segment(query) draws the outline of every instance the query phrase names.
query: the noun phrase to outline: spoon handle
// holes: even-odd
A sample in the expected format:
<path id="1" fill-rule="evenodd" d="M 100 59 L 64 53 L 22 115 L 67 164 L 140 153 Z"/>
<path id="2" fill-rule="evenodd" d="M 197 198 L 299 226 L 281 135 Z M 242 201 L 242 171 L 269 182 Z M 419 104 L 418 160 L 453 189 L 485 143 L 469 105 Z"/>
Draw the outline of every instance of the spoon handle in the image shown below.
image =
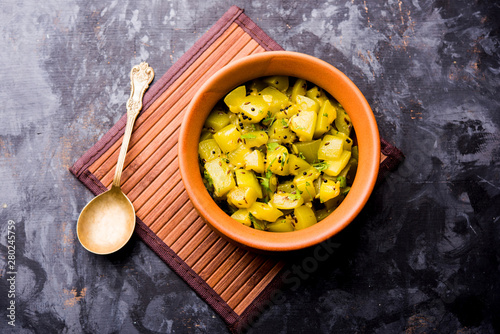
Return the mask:
<path id="1" fill-rule="evenodd" d="M 133 67 L 130 73 L 131 85 L 131 93 L 126 105 L 127 111 L 127 119 L 125 131 L 120 151 L 113 181 L 112 187 L 120 187 L 121 181 L 121 176 L 126 155 L 132 132 L 136 118 L 142 108 L 142 101 L 145 92 L 154 77 L 154 70 L 145 62 L 142 63 Z"/>

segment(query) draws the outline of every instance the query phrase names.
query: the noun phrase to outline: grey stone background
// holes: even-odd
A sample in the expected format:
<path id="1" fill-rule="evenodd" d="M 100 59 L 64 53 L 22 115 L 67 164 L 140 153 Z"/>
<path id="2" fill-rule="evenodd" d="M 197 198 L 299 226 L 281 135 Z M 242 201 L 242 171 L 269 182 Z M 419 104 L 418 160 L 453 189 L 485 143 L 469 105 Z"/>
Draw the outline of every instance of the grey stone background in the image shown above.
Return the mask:
<path id="1" fill-rule="evenodd" d="M 500 58 L 499 49 L 500 7 L 496 1 L 391 0 L 307 1 L 190 1 L 93 1 L 24 0 L 0 2 L 0 333 L 227 333 L 225 323 L 142 242 L 135 237 L 124 250 L 112 256 L 94 256 L 83 249 L 76 239 L 75 226 L 80 210 L 93 196 L 67 169 L 123 115 L 129 92 L 128 73 L 132 66 L 144 60 L 154 67 L 158 78 L 209 29 L 232 4 L 238 5 L 267 33 L 286 49 L 311 54 L 335 65 L 357 84 L 373 108 L 382 136 L 402 149 L 408 159 L 376 189 L 364 210 L 348 228 L 333 239 L 339 246 L 331 257 L 298 284 L 283 286 L 284 301 L 267 309 L 252 327 L 254 333 L 489 333 L 500 332 L 500 137 Z M 8 220 L 16 222 L 16 327 L 8 326 Z M 296 257 L 298 266 L 308 256 L 307 252 Z"/>

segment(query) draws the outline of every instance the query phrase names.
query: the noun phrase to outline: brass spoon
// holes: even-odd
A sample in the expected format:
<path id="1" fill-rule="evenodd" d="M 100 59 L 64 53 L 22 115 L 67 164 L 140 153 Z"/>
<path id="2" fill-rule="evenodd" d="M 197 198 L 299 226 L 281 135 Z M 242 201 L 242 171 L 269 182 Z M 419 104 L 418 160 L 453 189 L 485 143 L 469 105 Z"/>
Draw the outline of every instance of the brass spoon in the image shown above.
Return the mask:
<path id="1" fill-rule="evenodd" d="M 154 76 L 154 71 L 147 63 L 143 62 L 133 67 L 130 74 L 131 84 L 131 95 L 127 102 L 127 120 L 126 127 L 111 189 L 97 196 L 85 206 L 80 215 L 77 224 L 77 232 L 78 238 L 83 247 L 94 254 L 110 254 L 122 248 L 132 236 L 136 221 L 135 211 L 131 202 L 121 190 L 120 186 L 121 176 L 126 155 L 135 120 L 141 109 L 143 96 Z"/>

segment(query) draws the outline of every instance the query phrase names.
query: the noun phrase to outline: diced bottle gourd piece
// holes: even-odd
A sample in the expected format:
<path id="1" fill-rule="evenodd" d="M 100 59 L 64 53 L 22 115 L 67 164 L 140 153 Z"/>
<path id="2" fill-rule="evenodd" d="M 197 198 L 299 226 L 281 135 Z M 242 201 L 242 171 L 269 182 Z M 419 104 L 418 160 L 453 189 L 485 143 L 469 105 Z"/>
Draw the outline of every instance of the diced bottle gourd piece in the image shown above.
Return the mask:
<path id="1" fill-rule="evenodd" d="M 346 150 L 351 151 L 352 149 L 353 140 L 348 136 L 345 133 L 337 131 L 332 131 L 332 135 L 333 135 L 342 139 L 343 141 L 343 149 Z"/>
<path id="2" fill-rule="evenodd" d="M 350 136 L 350 132 L 352 127 L 351 119 L 350 118 L 343 108 L 338 108 L 340 109 L 335 120 L 335 125 L 338 131 L 344 133 L 348 136 Z"/>
<path id="3" fill-rule="evenodd" d="M 287 217 L 279 219 L 272 223 L 268 224 L 267 225 L 267 230 L 273 232 L 290 232 L 294 231 L 294 230 L 292 223 L 296 222 L 291 217 L 287 216 Z"/>
<path id="4" fill-rule="evenodd" d="M 262 146 L 263 145 L 267 143 L 269 138 L 267 133 L 264 131 L 253 131 L 242 134 L 241 137 L 244 141 L 245 145 L 249 148 Z"/>
<path id="5" fill-rule="evenodd" d="M 244 167 L 245 165 L 246 159 L 245 159 L 247 155 L 251 153 L 251 150 L 241 143 L 235 150 L 228 153 L 227 156 L 231 164 L 237 167 Z"/>
<path id="6" fill-rule="evenodd" d="M 297 96 L 301 95 L 303 96 L 306 94 L 307 90 L 307 82 L 303 79 L 297 79 L 293 86 L 291 93 L 291 101 L 295 103 L 296 103 L 296 100 Z"/>
<path id="7" fill-rule="evenodd" d="M 214 193 L 216 197 L 221 197 L 229 192 L 229 191 L 236 186 L 232 171 L 227 164 L 223 159 L 219 157 L 205 163 L 205 169 L 208 175 L 211 179 L 213 183 L 214 189 Z"/>
<path id="8" fill-rule="evenodd" d="M 332 122 L 336 119 L 336 110 L 329 100 L 326 100 L 319 111 L 314 134 L 316 138 L 321 136 L 325 133 L 330 130 Z"/>
<path id="9" fill-rule="evenodd" d="M 236 186 L 229 191 L 227 195 L 227 200 L 229 204 L 234 206 L 238 208 L 249 208 L 255 202 L 257 198 L 257 194 L 254 188 L 248 187 L 244 187 Z"/>
<path id="10" fill-rule="evenodd" d="M 288 97 L 277 89 L 273 87 L 268 87 L 259 92 L 263 100 L 269 104 L 269 112 L 273 115 L 280 111 L 281 111 L 289 105 L 289 101 Z"/>
<path id="11" fill-rule="evenodd" d="M 357 160 L 359 160 L 359 150 L 358 146 L 354 146 L 356 147 L 352 147 L 351 151 L 352 153 L 352 157 Z"/>
<path id="12" fill-rule="evenodd" d="M 289 86 L 289 80 L 287 76 L 271 76 L 264 79 L 263 80 L 264 82 L 277 89 L 283 92 L 287 90 Z"/>
<path id="13" fill-rule="evenodd" d="M 254 172 L 250 170 L 240 169 L 236 169 L 235 172 L 236 182 L 238 187 L 246 187 L 253 188 L 257 194 L 258 199 L 263 197 L 262 189 L 260 184 Z"/>
<path id="14" fill-rule="evenodd" d="M 244 98 L 241 102 L 239 107 L 241 112 L 243 113 L 242 120 L 243 122 L 252 123 L 257 123 L 261 121 L 267 114 L 269 110 L 269 106 L 267 102 L 263 100 L 262 96 L 258 95 L 249 95 Z"/>
<path id="15" fill-rule="evenodd" d="M 351 155 L 351 151 L 344 150 L 339 158 L 338 158 L 334 160 L 328 160 L 324 161 L 326 162 L 328 166 L 323 172 L 328 175 L 332 176 L 336 176 L 340 174 L 340 173 L 347 164 L 349 161 Z"/>
<path id="16" fill-rule="evenodd" d="M 311 168 L 311 166 L 308 162 L 301 158 L 295 155 L 291 154 L 289 160 L 289 174 L 294 175 L 299 175 L 303 173 L 305 171 Z"/>
<path id="17" fill-rule="evenodd" d="M 224 99 L 224 103 L 228 106 L 231 111 L 236 113 L 239 105 L 240 105 L 242 100 L 246 97 L 246 87 L 243 85 L 236 88 L 228 94 L 226 96 Z"/>
<path id="18" fill-rule="evenodd" d="M 331 212 L 332 211 L 338 207 L 345 197 L 341 193 L 340 195 L 329 200 L 324 203 L 326 209 Z"/>
<path id="19" fill-rule="evenodd" d="M 267 150 L 266 164 L 266 168 L 275 174 L 284 176 L 289 174 L 289 154 L 287 148 L 283 146 L 279 145 L 275 148 Z"/>
<path id="20" fill-rule="evenodd" d="M 221 156 L 221 150 L 217 143 L 214 139 L 206 139 L 208 140 L 201 141 L 199 144 L 198 152 L 200 157 L 204 163 L 205 162 L 210 161 L 216 158 Z"/>
<path id="21" fill-rule="evenodd" d="M 294 104 L 290 104 L 275 114 L 274 115 L 276 119 L 289 118 L 290 118 L 298 113 L 299 111 L 298 107 Z"/>
<path id="22" fill-rule="evenodd" d="M 252 95 L 257 96 L 261 91 L 267 87 L 268 87 L 268 84 L 261 80 L 255 79 L 254 81 L 253 79 L 248 88 L 248 90 L 249 94 Z"/>
<path id="23" fill-rule="evenodd" d="M 294 225 L 294 230 L 299 230 L 312 226 L 317 223 L 317 220 L 313 210 L 308 206 L 306 204 L 294 209 L 294 213 L 296 221 Z"/>
<path id="24" fill-rule="evenodd" d="M 239 119 L 238 115 L 236 113 L 230 112 L 229 114 L 228 112 L 229 121 L 230 119 L 230 124 L 232 124 L 238 126 L 240 122 Z"/>
<path id="25" fill-rule="evenodd" d="M 330 215 L 332 211 L 328 210 L 325 208 L 319 210 L 315 210 L 315 214 L 317 221 L 320 221 L 324 219 Z"/>
<path id="26" fill-rule="evenodd" d="M 304 142 L 305 141 L 312 141 L 316 125 L 317 113 L 313 111 L 302 111 L 290 118 L 290 129 L 296 133 L 300 141 Z"/>
<path id="27" fill-rule="evenodd" d="M 207 118 L 204 125 L 207 128 L 214 131 L 215 132 L 223 128 L 230 123 L 230 119 L 228 114 L 227 113 L 223 111 L 219 111 L 215 110 L 216 111 L 211 112 Z"/>
<path id="28" fill-rule="evenodd" d="M 234 150 L 240 146 L 241 139 L 241 135 L 236 126 L 232 124 L 230 124 L 218 131 L 214 134 L 214 138 L 221 149 L 224 153 L 230 152 Z"/>
<path id="29" fill-rule="evenodd" d="M 339 181 L 335 181 L 328 179 L 325 178 L 321 184 L 319 196 L 321 204 L 333 198 L 337 197 L 340 193 L 340 183 Z"/>
<path id="30" fill-rule="evenodd" d="M 340 137 L 329 135 L 325 135 L 322 141 L 318 151 L 318 159 L 323 160 L 334 160 L 340 157 L 343 151 L 344 144 L 344 140 Z"/>
<path id="31" fill-rule="evenodd" d="M 279 217 L 283 215 L 283 213 L 278 209 L 266 203 L 258 202 L 254 202 L 250 207 L 248 210 L 254 217 L 258 219 L 263 220 L 270 222 L 272 222 L 276 221 Z"/>
<path id="32" fill-rule="evenodd" d="M 303 156 L 307 162 L 311 164 L 317 162 L 318 158 L 318 151 L 321 144 L 321 139 L 317 139 L 313 141 L 298 142 L 292 145 L 294 146 L 297 151 L 298 156 Z"/>
<path id="33" fill-rule="evenodd" d="M 288 120 L 284 118 L 275 120 L 271 126 L 268 131 L 271 139 L 276 139 L 276 142 L 281 144 L 284 143 L 293 143 L 296 139 L 296 135 L 290 128 Z"/>
<path id="34" fill-rule="evenodd" d="M 305 171 L 300 175 L 309 178 L 313 180 L 317 179 L 320 175 L 320 171 L 314 167 L 312 167 Z"/>
<path id="35" fill-rule="evenodd" d="M 327 101 L 328 101 L 328 98 L 324 92 L 316 86 L 314 86 L 314 87 L 308 90 L 307 89 L 306 96 L 314 100 L 321 106 Z"/>
<path id="36" fill-rule="evenodd" d="M 311 202 L 316 196 L 316 192 L 313 182 L 314 184 L 314 179 L 311 178 L 304 175 L 300 175 L 295 177 L 293 182 L 294 182 L 296 187 L 299 191 L 302 198 L 303 198 L 304 202 Z"/>
<path id="37" fill-rule="evenodd" d="M 265 169 L 265 166 L 263 153 L 257 150 L 253 150 L 253 151 L 245 156 L 245 168 L 248 170 L 252 170 L 258 173 L 263 173 Z"/>
<path id="38" fill-rule="evenodd" d="M 297 95 L 296 100 L 296 104 L 299 111 L 313 111 L 317 113 L 320 107 L 318 103 L 314 100 L 302 95 Z"/>
<path id="39" fill-rule="evenodd" d="M 298 207 L 304 203 L 304 201 L 301 195 L 297 192 L 295 194 L 284 192 L 278 192 L 273 195 L 272 200 L 271 202 L 273 206 L 279 209 L 286 210 L 290 210 Z"/>
<path id="40" fill-rule="evenodd" d="M 231 215 L 232 218 L 238 221 L 244 225 L 249 227 L 253 224 L 252 223 L 249 216 L 249 211 L 246 209 L 239 209 Z"/>
<path id="41" fill-rule="evenodd" d="M 277 187 L 277 191 L 280 192 L 280 191 L 283 192 L 291 193 L 297 190 L 296 189 L 296 188 L 293 182 L 294 181 L 283 181 L 285 182 L 281 182 Z"/>
<path id="42" fill-rule="evenodd" d="M 211 131 L 207 130 L 202 130 L 201 134 L 200 135 L 200 142 L 208 139 L 212 139 L 213 137 L 213 133 Z"/>

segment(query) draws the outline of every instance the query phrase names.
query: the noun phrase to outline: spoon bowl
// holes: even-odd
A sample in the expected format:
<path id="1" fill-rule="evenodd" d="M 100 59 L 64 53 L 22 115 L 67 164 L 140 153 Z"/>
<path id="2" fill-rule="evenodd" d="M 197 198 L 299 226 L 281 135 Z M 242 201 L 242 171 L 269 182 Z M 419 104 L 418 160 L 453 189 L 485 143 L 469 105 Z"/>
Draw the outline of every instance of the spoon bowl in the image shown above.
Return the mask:
<path id="1" fill-rule="evenodd" d="M 112 188 L 96 197 L 84 207 L 80 215 L 77 226 L 77 235 L 83 247 L 89 251 L 98 254 L 109 254 L 122 248 L 132 236 L 135 226 L 135 211 L 132 204 L 125 194 L 117 186 Z"/>
<path id="2" fill-rule="evenodd" d="M 103 255 L 115 252 L 122 248 L 129 240 L 134 232 L 136 220 L 135 211 L 132 203 L 120 188 L 122 172 L 127 151 L 135 120 L 142 108 L 142 99 L 154 76 L 154 70 L 144 62 L 139 65 L 133 67 L 130 74 L 131 82 L 131 94 L 127 104 L 127 122 L 111 189 L 97 196 L 85 206 L 80 215 L 77 224 L 77 237 L 84 248 L 93 253 Z"/>

